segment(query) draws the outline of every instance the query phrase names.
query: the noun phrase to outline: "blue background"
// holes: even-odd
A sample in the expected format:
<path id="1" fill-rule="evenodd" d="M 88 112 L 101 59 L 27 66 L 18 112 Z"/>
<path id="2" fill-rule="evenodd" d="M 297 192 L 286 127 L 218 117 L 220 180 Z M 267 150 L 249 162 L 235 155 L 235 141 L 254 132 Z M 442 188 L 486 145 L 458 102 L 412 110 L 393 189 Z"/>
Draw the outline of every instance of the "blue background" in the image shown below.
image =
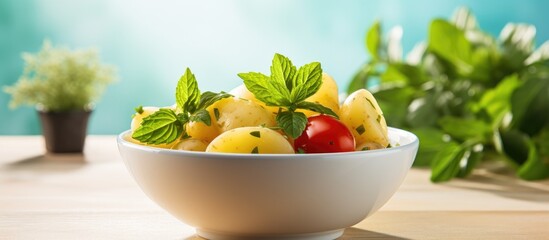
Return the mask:
<path id="1" fill-rule="evenodd" d="M 507 22 L 525 22 L 537 26 L 537 46 L 549 38 L 549 29 L 547 12 L 549 1 L 537 0 L 505 1 L 436 1 L 432 0 L 336 1 L 300 0 L 234 1 L 167 1 L 97 0 L 93 1 L 51 0 L 0 0 L 0 86 L 12 85 L 22 73 L 23 64 L 21 52 L 37 52 L 46 37 L 55 44 L 76 48 L 98 47 L 103 62 L 115 65 L 118 69 L 119 81 L 110 86 L 99 101 L 92 116 L 88 132 L 92 134 L 115 134 L 129 128 L 130 118 L 135 106 L 164 106 L 173 104 L 176 82 L 186 67 L 190 67 L 196 75 L 201 89 L 213 91 L 229 90 L 241 83 L 236 74 L 240 72 L 255 71 L 267 72 L 273 53 L 278 52 L 291 58 L 297 66 L 313 61 L 320 61 L 325 72 L 330 73 L 339 84 L 340 89 L 344 89 L 359 66 L 368 59 L 364 44 L 364 37 L 367 29 L 377 18 L 382 21 L 385 30 L 399 24 L 404 28 L 403 44 L 405 54 L 418 42 L 426 38 L 428 24 L 433 17 L 449 18 L 457 6 L 468 6 L 477 17 L 481 27 L 496 36 Z M 8 108 L 9 95 L 0 91 L 0 135 L 39 134 L 41 130 L 33 107 Z"/>

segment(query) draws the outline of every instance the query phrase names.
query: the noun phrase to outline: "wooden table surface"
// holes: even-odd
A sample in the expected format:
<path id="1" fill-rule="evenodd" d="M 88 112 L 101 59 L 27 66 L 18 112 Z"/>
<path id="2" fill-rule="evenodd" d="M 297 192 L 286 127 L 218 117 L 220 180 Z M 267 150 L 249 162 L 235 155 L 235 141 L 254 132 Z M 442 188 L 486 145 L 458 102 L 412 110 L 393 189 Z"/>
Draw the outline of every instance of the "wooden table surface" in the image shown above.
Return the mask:
<path id="1" fill-rule="evenodd" d="M 88 136 L 84 155 L 45 155 L 43 141 L 40 136 L 0 136 L 0 239 L 202 239 L 195 235 L 193 228 L 180 222 L 157 206 L 143 194 L 124 167 L 118 152 L 114 136 Z M 401 187 L 389 202 L 379 211 L 355 226 L 348 228 L 340 239 L 549 239 L 549 181 L 528 182 L 519 180 L 508 174 L 495 171 L 479 170 L 467 180 L 456 180 L 443 184 L 433 184 L 429 182 L 429 170 L 412 169 Z"/>

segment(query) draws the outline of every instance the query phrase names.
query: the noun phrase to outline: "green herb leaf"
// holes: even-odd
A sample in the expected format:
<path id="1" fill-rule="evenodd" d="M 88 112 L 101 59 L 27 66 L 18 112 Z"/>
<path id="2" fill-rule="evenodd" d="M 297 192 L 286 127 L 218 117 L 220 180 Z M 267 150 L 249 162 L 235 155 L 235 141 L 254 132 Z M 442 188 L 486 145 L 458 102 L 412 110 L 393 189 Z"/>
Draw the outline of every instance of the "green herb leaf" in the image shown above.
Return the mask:
<path id="1" fill-rule="evenodd" d="M 527 74 L 523 75 L 523 84 L 512 93 L 511 100 L 511 111 L 513 115 L 513 119 L 511 125 L 515 128 L 519 129 L 531 136 L 540 131 L 543 127 L 547 125 L 549 121 L 549 68 L 538 67 L 533 69 Z"/>
<path id="2" fill-rule="evenodd" d="M 194 75 L 188 67 L 184 74 L 178 82 L 176 89 L 176 101 L 178 108 L 182 110 L 188 112 L 193 113 L 195 112 L 200 101 L 200 93 L 196 79 Z"/>
<path id="3" fill-rule="evenodd" d="M 284 56 L 280 54 L 276 53 L 272 61 L 272 64 L 270 68 L 271 72 L 271 79 L 279 84 L 276 85 L 284 84 L 290 93 L 292 91 L 294 86 L 296 86 L 294 80 L 296 72 L 296 67 L 292 64 L 291 60 Z"/>
<path id="4" fill-rule="evenodd" d="M 513 162 L 517 167 L 518 165 L 517 175 L 523 179 L 528 180 L 537 180 L 549 177 L 549 155 L 547 155 L 547 146 L 549 142 L 546 142 L 545 145 L 540 144 L 539 137 L 533 140 L 527 136 L 527 135 L 516 130 L 511 130 L 509 131 L 500 132 L 502 143 L 502 147 L 504 152 Z M 543 137 L 543 132 L 539 135 Z"/>
<path id="5" fill-rule="evenodd" d="M 465 154 L 469 156 L 464 156 L 464 159 L 465 163 L 463 167 L 461 163 L 460 164 L 460 169 L 457 175 L 457 177 L 464 178 L 470 175 L 475 167 L 476 167 L 481 160 L 484 154 L 482 153 L 483 147 L 481 144 L 475 146 L 469 147 L 465 153 Z"/>
<path id="6" fill-rule="evenodd" d="M 243 81 L 247 89 L 254 94 L 255 97 L 269 106 L 286 106 L 290 104 L 288 90 L 286 89 L 282 92 L 278 91 L 278 88 L 272 85 L 270 77 L 264 75 L 264 74 L 253 72 L 247 73 L 239 73 L 238 75 Z"/>
<path id="7" fill-rule="evenodd" d="M 143 119 L 143 121 L 140 127 L 136 129 L 131 137 L 144 143 L 153 144 L 171 143 L 178 139 L 181 135 L 183 131 L 183 124 L 173 110 L 169 109 L 161 109 L 156 112 Z"/>
<path id="8" fill-rule="evenodd" d="M 306 115 L 300 112 L 291 112 L 285 111 L 287 112 L 280 112 L 276 117 L 277 124 L 281 127 L 286 134 L 292 138 L 296 138 L 300 136 L 305 129 L 307 123 L 307 119 Z"/>
<path id="9" fill-rule="evenodd" d="M 339 118 L 335 112 L 334 112 L 329 108 L 325 107 L 322 105 L 317 103 L 304 101 L 297 104 L 296 103 L 296 107 L 300 109 L 305 109 L 323 114 L 329 115 L 337 119 L 339 119 Z"/>
<path id="10" fill-rule="evenodd" d="M 259 150 L 257 146 L 256 147 L 252 149 L 251 154 L 258 154 L 259 152 Z"/>
<path id="11" fill-rule="evenodd" d="M 459 172 L 460 168 L 460 162 L 463 157 L 465 152 L 465 148 L 453 142 L 449 142 L 443 146 L 435 156 L 431 169 L 432 170 L 431 179 L 432 182 L 440 182 L 447 181 L 457 176 Z"/>
<path id="12" fill-rule="evenodd" d="M 364 125 L 361 124 L 361 125 L 355 128 L 356 132 L 360 135 L 361 135 L 365 132 L 365 128 Z"/>
<path id="13" fill-rule="evenodd" d="M 430 166 L 432 161 L 440 150 L 448 143 L 444 141 L 445 134 L 441 131 L 435 128 L 417 128 L 411 130 L 418 138 L 421 144 L 419 146 L 418 152 L 416 158 L 414 162 L 414 166 Z"/>
<path id="14" fill-rule="evenodd" d="M 218 108 L 214 108 L 214 110 L 213 108 L 214 114 L 216 121 L 218 121 L 220 116 L 220 113 Z"/>
<path id="15" fill-rule="evenodd" d="M 472 58 L 472 48 L 463 31 L 447 21 L 442 19 L 437 19 L 431 22 L 429 30 L 429 49 L 450 62 L 454 65 L 459 73 L 464 76 L 468 76 L 473 70 L 473 66 L 471 66 Z"/>
<path id="16" fill-rule="evenodd" d="M 255 137 L 260 138 L 261 136 L 260 131 L 254 131 L 250 132 L 250 136 L 251 135 Z"/>
<path id="17" fill-rule="evenodd" d="M 449 134 L 453 138 L 463 141 L 471 139 L 474 139 L 478 141 L 485 142 L 489 141 L 492 135 L 492 127 L 488 124 L 480 120 L 472 119 L 467 119 L 459 118 L 451 116 L 443 116 L 438 122 L 443 131 Z"/>
<path id="18" fill-rule="evenodd" d="M 322 84 L 322 69 L 320 63 L 316 62 L 313 62 L 300 67 L 296 74 L 294 83 L 295 85 L 290 95 L 292 103 L 297 103 L 304 100 L 309 97 L 316 93 L 320 88 Z"/>
<path id="19" fill-rule="evenodd" d="M 381 24 L 379 20 L 376 20 L 372 26 L 370 28 L 367 33 L 366 38 L 366 48 L 374 60 L 376 60 L 380 59 L 380 53 L 379 53 L 382 47 L 380 46 L 382 45 L 381 38 L 382 33 L 381 32 Z"/>
<path id="20" fill-rule="evenodd" d="M 211 118 L 208 111 L 205 109 L 201 109 L 199 110 L 190 116 L 190 121 L 197 122 L 201 122 L 209 126 L 211 125 Z"/>
<path id="21" fill-rule="evenodd" d="M 224 98 L 232 97 L 232 95 L 223 91 L 219 93 L 216 93 L 208 91 L 201 94 L 199 103 L 197 109 L 198 110 L 207 108 L 216 102 Z"/>
<path id="22" fill-rule="evenodd" d="M 503 79 L 495 88 L 487 90 L 481 97 L 480 101 L 473 103 L 472 107 L 475 112 L 479 112 L 482 110 L 486 111 L 490 117 L 493 121 L 495 127 L 499 126 L 499 124 L 505 113 L 507 113 L 510 109 L 510 101 L 512 93 L 522 84 L 517 74 L 513 74 Z"/>
<path id="23" fill-rule="evenodd" d="M 549 177 L 549 161 L 547 161 L 549 156 L 544 156 L 547 158 L 545 159 L 539 154 L 535 144 L 529 139 L 527 139 L 528 151 L 527 159 L 523 165 L 521 165 L 516 174 L 521 178 L 527 180 L 538 180 L 543 179 Z"/>

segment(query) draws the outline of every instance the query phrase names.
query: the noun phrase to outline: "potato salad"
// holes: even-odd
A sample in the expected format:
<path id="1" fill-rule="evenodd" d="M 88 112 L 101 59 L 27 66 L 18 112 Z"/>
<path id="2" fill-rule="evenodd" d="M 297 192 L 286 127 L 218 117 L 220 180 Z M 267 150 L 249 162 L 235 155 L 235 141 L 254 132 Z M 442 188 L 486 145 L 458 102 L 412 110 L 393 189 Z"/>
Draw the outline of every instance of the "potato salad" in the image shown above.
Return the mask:
<path id="1" fill-rule="evenodd" d="M 269 75 L 257 72 L 241 73 L 237 75 L 244 81 L 241 85 L 228 92 L 200 92 L 195 76 L 188 67 L 177 83 L 175 104 L 167 107 L 137 107 L 131 122 L 131 133 L 127 139 L 138 144 L 154 147 L 186 151 L 249 154 L 305 154 L 339 152 L 362 151 L 389 147 L 387 125 L 382 111 L 373 95 L 364 88 L 351 94 L 340 105 L 338 88 L 335 80 L 321 69 L 321 63 L 313 62 L 297 68 L 288 58 L 280 54 L 274 55 Z"/>

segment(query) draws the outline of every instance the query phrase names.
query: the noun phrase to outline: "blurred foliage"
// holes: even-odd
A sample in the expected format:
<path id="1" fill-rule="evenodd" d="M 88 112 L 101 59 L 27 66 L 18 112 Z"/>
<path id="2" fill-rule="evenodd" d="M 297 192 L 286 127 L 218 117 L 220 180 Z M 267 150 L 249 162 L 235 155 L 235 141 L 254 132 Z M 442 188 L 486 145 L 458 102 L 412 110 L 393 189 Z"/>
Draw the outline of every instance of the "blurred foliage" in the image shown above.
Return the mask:
<path id="1" fill-rule="evenodd" d="M 374 23 L 367 33 L 365 43 L 371 59 L 360 68 L 347 89 L 348 93 L 367 86 L 376 86 L 371 89 L 382 108 L 389 125 L 410 130 L 420 138 L 420 147 L 414 166 L 430 166 L 432 170 L 431 181 L 436 182 L 447 181 L 455 177 L 467 177 L 480 161 L 494 158 L 494 153 L 516 170 L 517 176 L 528 181 L 549 178 L 549 40 L 535 50 L 536 29 L 533 25 L 509 23 L 502 29 L 498 39 L 480 29 L 474 16 L 467 8 L 459 8 L 451 19 L 435 19 L 430 23 L 427 40 L 418 44 L 402 60 L 402 48 L 400 44 L 403 29 L 397 26 L 390 30 L 386 39 L 383 38 L 381 22 Z"/>
<path id="2" fill-rule="evenodd" d="M 23 57 L 25 64 L 23 73 L 17 82 L 12 86 L 8 86 L 3 90 L 12 95 L 12 99 L 10 103 L 10 107 L 16 107 L 20 105 L 36 105 L 46 111 L 58 112 L 83 109 L 89 109 L 93 103 L 101 94 L 106 86 L 117 78 L 113 66 L 101 64 L 96 50 L 71 50 L 59 47 L 55 49 L 48 40 L 44 41 L 42 49 L 37 54 L 24 53 Z"/>

